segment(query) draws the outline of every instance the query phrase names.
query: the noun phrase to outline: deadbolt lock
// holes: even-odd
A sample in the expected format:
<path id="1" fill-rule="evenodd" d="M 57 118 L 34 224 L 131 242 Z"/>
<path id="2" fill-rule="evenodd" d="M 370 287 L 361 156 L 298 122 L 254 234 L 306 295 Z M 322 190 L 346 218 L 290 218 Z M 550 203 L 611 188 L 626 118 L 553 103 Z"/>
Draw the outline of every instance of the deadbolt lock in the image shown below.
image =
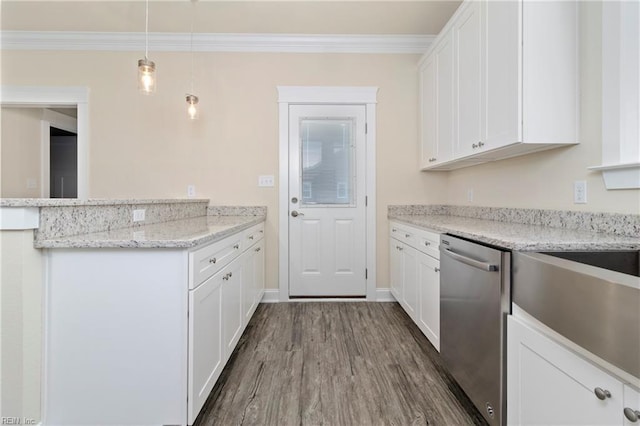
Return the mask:
<path id="1" fill-rule="evenodd" d="M 293 203 L 297 203 L 298 202 L 298 198 L 294 197 L 291 199 L 292 204 Z"/>

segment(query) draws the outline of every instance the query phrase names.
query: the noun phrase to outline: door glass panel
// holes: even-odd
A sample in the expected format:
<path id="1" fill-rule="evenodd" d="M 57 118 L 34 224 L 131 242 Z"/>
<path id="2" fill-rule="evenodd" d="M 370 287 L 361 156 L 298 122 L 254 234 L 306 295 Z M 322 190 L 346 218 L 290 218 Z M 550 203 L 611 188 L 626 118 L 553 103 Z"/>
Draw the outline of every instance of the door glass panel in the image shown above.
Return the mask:
<path id="1" fill-rule="evenodd" d="M 338 119 L 328 118 L 300 118 L 300 125 L 300 171 L 301 205 L 311 206 L 316 205 L 330 205 L 355 206 L 355 146 L 354 142 L 355 130 L 355 119 L 343 118 Z"/>

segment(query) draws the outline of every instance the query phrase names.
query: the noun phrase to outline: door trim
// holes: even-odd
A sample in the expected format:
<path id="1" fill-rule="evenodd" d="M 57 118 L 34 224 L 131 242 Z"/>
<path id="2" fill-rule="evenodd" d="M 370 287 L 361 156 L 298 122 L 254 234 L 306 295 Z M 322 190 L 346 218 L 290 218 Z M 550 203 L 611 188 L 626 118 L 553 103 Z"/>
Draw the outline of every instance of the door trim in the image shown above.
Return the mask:
<path id="1" fill-rule="evenodd" d="M 367 130 L 365 135 L 366 153 L 366 164 L 365 168 L 367 204 L 366 211 L 366 266 L 367 270 L 366 295 L 366 301 L 376 301 L 376 263 L 376 174 L 376 121 L 377 87 L 281 86 L 277 86 L 279 110 L 279 209 L 278 217 L 279 227 L 279 269 L 279 302 L 286 302 L 290 301 L 289 292 L 289 235 L 288 222 L 289 202 L 288 198 L 289 172 L 289 106 L 293 104 L 335 104 L 365 105 Z"/>
<path id="2" fill-rule="evenodd" d="M 77 194 L 77 199 L 87 199 L 89 192 L 88 170 L 89 150 L 89 137 L 88 110 L 89 90 L 85 87 L 18 86 L 7 86 L 3 85 L 0 89 L 0 105 L 5 106 L 34 106 L 44 108 L 60 106 L 77 106 L 77 153 L 78 157 Z"/>

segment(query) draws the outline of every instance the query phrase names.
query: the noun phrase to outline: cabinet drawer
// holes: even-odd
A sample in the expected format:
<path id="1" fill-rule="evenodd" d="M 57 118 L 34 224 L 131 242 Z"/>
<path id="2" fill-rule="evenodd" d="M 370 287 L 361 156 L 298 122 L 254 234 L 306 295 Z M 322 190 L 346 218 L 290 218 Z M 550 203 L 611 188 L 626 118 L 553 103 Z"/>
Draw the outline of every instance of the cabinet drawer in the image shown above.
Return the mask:
<path id="1" fill-rule="evenodd" d="M 389 233 L 390 237 L 398 240 L 416 249 L 421 252 L 438 259 L 440 258 L 439 249 L 439 245 L 440 237 L 438 233 L 433 232 L 394 222 L 390 222 L 390 228 Z"/>
<path id="2" fill-rule="evenodd" d="M 244 232 L 224 239 L 220 241 L 200 249 L 190 254 L 189 288 L 192 289 L 196 287 L 208 278 L 213 275 L 239 255 L 242 250 L 242 243 Z"/>
<path id="3" fill-rule="evenodd" d="M 248 229 L 244 232 L 244 248 L 250 247 L 250 246 L 264 238 L 264 223 L 259 224 L 254 226 Z"/>
<path id="4" fill-rule="evenodd" d="M 440 259 L 439 244 L 440 239 L 439 234 L 427 231 L 421 230 L 418 235 L 418 245 L 417 249 L 422 252 L 437 259 Z"/>

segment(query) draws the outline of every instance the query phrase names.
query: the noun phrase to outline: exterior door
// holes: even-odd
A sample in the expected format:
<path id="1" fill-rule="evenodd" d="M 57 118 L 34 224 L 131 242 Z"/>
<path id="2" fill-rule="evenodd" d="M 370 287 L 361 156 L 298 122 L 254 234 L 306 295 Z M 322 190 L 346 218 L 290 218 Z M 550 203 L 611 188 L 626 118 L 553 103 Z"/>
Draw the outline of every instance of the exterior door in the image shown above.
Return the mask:
<path id="1" fill-rule="evenodd" d="M 315 296 L 341 296 L 364 297 L 366 293 L 366 270 L 365 149 L 365 125 L 366 113 L 364 105 L 290 105 L 289 114 L 289 295 L 294 297 Z"/>

